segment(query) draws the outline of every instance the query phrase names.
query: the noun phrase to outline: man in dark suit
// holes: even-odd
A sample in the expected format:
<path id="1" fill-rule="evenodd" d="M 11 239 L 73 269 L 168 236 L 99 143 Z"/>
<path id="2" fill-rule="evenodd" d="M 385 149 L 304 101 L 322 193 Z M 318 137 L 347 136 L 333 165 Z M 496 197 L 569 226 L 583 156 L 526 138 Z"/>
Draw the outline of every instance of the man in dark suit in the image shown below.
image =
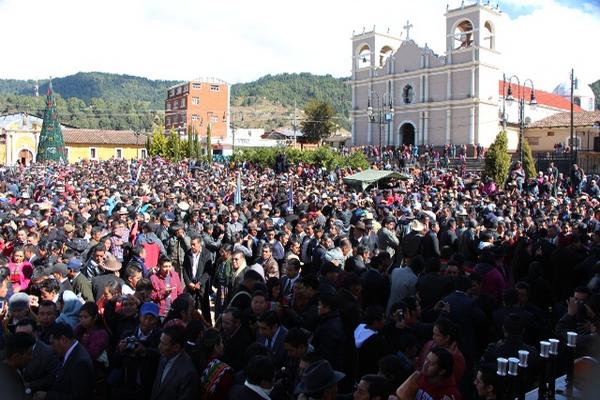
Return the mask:
<path id="1" fill-rule="evenodd" d="M 257 318 L 259 333 L 257 341 L 269 349 L 273 357 L 273 359 L 277 368 L 282 368 L 285 364 L 287 354 L 284 345 L 285 337 L 287 336 L 288 330 L 280 323 L 280 319 L 275 311 L 268 311 Z"/>
<path id="2" fill-rule="evenodd" d="M 68 266 L 62 263 L 58 263 L 48 268 L 48 273 L 53 276 L 59 282 L 60 288 L 59 295 L 61 295 L 64 291 L 68 290 L 73 291 L 72 286 L 68 278 Z"/>
<path id="3" fill-rule="evenodd" d="M 270 357 L 258 355 L 250 359 L 245 369 L 246 377 L 246 382 L 242 385 L 234 385 L 227 397 L 233 400 L 262 400 L 270 398 L 269 394 L 273 386 L 273 382 L 275 375 L 275 366 Z"/>
<path id="4" fill-rule="evenodd" d="M 208 294 L 209 286 L 209 270 L 212 264 L 210 252 L 203 248 L 203 244 L 202 239 L 198 237 L 191 238 L 191 247 L 189 251 L 185 253 L 182 270 L 183 279 L 186 291 L 194 297 L 196 307 L 200 306 L 204 317 L 208 321 L 210 321 L 210 308 Z"/>
<path id="5" fill-rule="evenodd" d="M 430 225 L 429 229 L 425 235 L 422 242 L 422 254 L 425 259 L 432 257 L 440 257 L 441 254 L 440 249 L 439 238 L 438 240 L 439 224 L 435 221 L 430 221 Z"/>
<path id="6" fill-rule="evenodd" d="M 2 399 L 19 400 L 25 400 L 27 397 L 25 383 L 22 376 L 19 371 L 28 364 L 32 356 L 32 349 L 35 343 L 35 337 L 26 333 L 21 332 L 10 335 L 6 340 L 5 348 L 6 352 L 6 358 L 0 364 L 0 373 L 1 393 Z"/>
<path id="7" fill-rule="evenodd" d="M 59 362 L 58 358 L 49 346 L 40 340 L 38 336 L 39 330 L 37 322 L 31 318 L 26 318 L 17 323 L 15 332 L 19 332 L 26 333 L 33 336 L 36 340 L 35 344 L 33 347 L 33 353 L 31 361 L 23 369 L 23 377 L 32 394 L 41 390 L 48 390 L 51 388 Z"/>
<path id="8" fill-rule="evenodd" d="M 74 339 L 73 329 L 68 324 L 62 323 L 57 323 L 51 328 L 50 335 L 50 340 L 53 351 L 64 360 L 59 365 L 54 382 L 51 388 L 48 392 L 40 391 L 33 396 L 33 400 L 83 400 L 93 397 L 95 379 L 92 361 L 86 349 Z"/>
<path id="9" fill-rule="evenodd" d="M 481 333 L 486 321 L 486 317 L 484 313 L 477 304 L 473 298 L 467 295 L 467 291 L 472 287 L 471 278 L 464 276 L 456 278 L 454 282 L 455 291 L 442 299 L 449 305 L 449 317 L 461 327 L 461 338 L 459 345 L 467 362 L 474 355 L 477 349 L 481 344 L 476 341 L 483 336 Z"/>
<path id="10" fill-rule="evenodd" d="M 242 324 L 242 315 L 239 309 L 235 308 L 228 308 L 223 312 L 222 317 L 223 338 L 225 346 L 225 351 L 221 359 L 236 371 L 243 371 L 244 363 L 244 357 L 246 348 L 255 341 L 248 328 Z"/>
<path id="11" fill-rule="evenodd" d="M 157 372 L 152 391 L 151 400 L 169 400 L 173 399 L 184 400 L 194 400 L 200 397 L 199 377 L 191 359 L 184 350 L 186 340 L 185 329 L 180 326 L 173 325 L 165 329 L 162 334 L 160 339 L 159 350 L 162 356 Z"/>

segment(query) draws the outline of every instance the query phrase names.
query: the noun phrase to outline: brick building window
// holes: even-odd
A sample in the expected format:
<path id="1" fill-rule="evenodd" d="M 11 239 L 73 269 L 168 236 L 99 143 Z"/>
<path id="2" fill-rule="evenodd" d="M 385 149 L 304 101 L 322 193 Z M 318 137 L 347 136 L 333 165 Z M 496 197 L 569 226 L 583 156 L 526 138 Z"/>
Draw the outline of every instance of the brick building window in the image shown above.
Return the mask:
<path id="1" fill-rule="evenodd" d="M 184 97 L 181 101 L 181 106 L 182 108 L 186 106 L 186 100 Z"/>
<path id="2" fill-rule="evenodd" d="M 181 93 L 182 88 L 181 87 L 177 87 L 176 89 L 176 93 L 175 91 L 176 95 L 182 94 Z"/>
<path id="3" fill-rule="evenodd" d="M 168 91 L 168 98 L 173 97 L 174 93 L 173 89 L 172 89 Z"/>
<path id="4" fill-rule="evenodd" d="M 192 104 L 195 105 L 199 105 L 200 103 L 200 99 L 197 97 L 192 97 Z"/>
<path id="5" fill-rule="evenodd" d="M 547 132 L 547 136 L 550 136 L 548 137 L 553 136 L 556 134 L 553 132 Z"/>
<path id="6" fill-rule="evenodd" d="M 121 159 L 123 156 L 123 152 L 121 148 L 117 148 L 116 151 L 115 157 L 118 159 Z"/>
<path id="7" fill-rule="evenodd" d="M 210 90 L 215 92 L 220 91 L 220 86 L 218 85 L 211 85 Z"/>
<path id="8" fill-rule="evenodd" d="M 92 148 L 94 147 L 90 148 L 90 158 L 92 159 L 96 159 L 97 155 L 96 148 Z"/>
<path id="9" fill-rule="evenodd" d="M 192 89 L 199 89 L 201 88 L 201 84 L 199 83 L 192 83 Z"/>
<path id="10" fill-rule="evenodd" d="M 197 121 L 199 120 L 199 116 L 197 114 L 193 114 L 192 117 L 192 121 Z"/>
<path id="11" fill-rule="evenodd" d="M 170 117 L 166 117 L 166 125 L 170 125 L 171 123 L 171 119 Z"/>
<path id="12" fill-rule="evenodd" d="M 175 100 L 173 104 L 173 109 L 177 109 L 179 106 L 179 100 Z"/>

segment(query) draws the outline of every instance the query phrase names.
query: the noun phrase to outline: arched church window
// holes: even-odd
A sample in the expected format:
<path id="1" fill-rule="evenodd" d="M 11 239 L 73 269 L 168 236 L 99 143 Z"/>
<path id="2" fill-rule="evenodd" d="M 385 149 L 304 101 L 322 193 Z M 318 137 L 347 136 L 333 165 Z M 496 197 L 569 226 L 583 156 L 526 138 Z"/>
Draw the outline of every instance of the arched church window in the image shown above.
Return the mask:
<path id="1" fill-rule="evenodd" d="M 365 44 L 365 45 L 360 48 L 358 55 L 358 68 L 362 68 L 369 67 L 371 64 L 371 50 L 369 46 Z"/>
<path id="2" fill-rule="evenodd" d="M 402 94 L 403 100 L 405 104 L 409 104 L 413 102 L 414 96 L 414 90 L 411 85 L 408 84 L 404 86 Z"/>
<path id="3" fill-rule="evenodd" d="M 491 49 L 494 49 L 495 43 L 494 30 L 492 25 L 490 21 L 487 21 L 484 25 L 484 32 L 483 43 L 484 47 Z"/>
<path id="4" fill-rule="evenodd" d="M 388 46 L 384 46 L 381 50 L 380 52 L 379 63 L 380 66 L 383 66 L 387 60 L 391 55 L 393 51 L 393 49 L 392 48 Z"/>
<path id="5" fill-rule="evenodd" d="M 454 50 L 459 49 L 471 47 L 473 43 L 473 25 L 469 20 L 465 20 L 457 25 L 454 31 L 454 35 L 455 45 Z"/>

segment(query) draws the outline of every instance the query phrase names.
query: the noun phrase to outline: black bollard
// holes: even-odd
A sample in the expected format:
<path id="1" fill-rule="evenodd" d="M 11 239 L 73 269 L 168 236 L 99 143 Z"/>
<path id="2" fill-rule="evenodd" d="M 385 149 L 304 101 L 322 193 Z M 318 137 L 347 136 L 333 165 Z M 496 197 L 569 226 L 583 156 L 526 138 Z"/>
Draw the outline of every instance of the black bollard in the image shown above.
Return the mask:
<path id="1" fill-rule="evenodd" d="M 498 378 L 496 394 L 496 400 L 505 400 L 504 394 L 505 392 L 505 387 L 504 387 L 506 379 L 508 363 L 508 359 L 500 357 L 497 360 L 497 374 Z"/>
<path id="2" fill-rule="evenodd" d="M 548 380 L 548 391 L 547 398 L 550 400 L 554 400 L 556 393 L 556 386 L 555 384 L 557 372 L 557 363 L 558 351 L 559 339 L 549 339 L 550 344 L 550 348 L 549 352 L 550 356 L 550 364 Z"/>
<path id="3" fill-rule="evenodd" d="M 573 375 L 574 367 L 575 351 L 577 339 L 578 334 L 574 332 L 567 332 L 567 354 L 566 377 L 566 392 L 569 396 L 572 392 L 573 388 Z"/>
<path id="4" fill-rule="evenodd" d="M 549 356 L 550 342 L 546 341 L 540 341 L 540 369 L 538 383 L 539 384 L 538 391 L 538 400 L 546 400 L 547 392 L 547 375 L 548 362 Z"/>
<path id="5" fill-rule="evenodd" d="M 517 392 L 518 376 L 518 369 L 519 359 L 514 357 L 508 358 L 508 376 L 507 381 L 508 379 L 507 390 L 507 394 L 506 399 L 513 400 L 516 396 Z"/>
<path id="6" fill-rule="evenodd" d="M 525 350 L 519 350 L 519 359 L 518 370 L 519 368 L 518 377 L 518 390 L 517 388 L 518 394 L 518 400 L 525 400 L 526 393 L 527 389 L 527 376 L 528 360 L 529 352 Z"/>

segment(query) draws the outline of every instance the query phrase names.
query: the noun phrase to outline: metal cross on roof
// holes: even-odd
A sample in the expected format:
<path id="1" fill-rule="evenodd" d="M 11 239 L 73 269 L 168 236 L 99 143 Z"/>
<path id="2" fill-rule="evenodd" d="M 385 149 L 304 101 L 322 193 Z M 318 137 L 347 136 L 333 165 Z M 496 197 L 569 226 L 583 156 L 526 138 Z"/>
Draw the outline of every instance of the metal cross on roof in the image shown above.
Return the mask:
<path id="1" fill-rule="evenodd" d="M 403 27 L 406 31 L 406 40 L 410 40 L 410 29 L 414 26 L 411 24 L 410 23 L 408 19 L 407 22 L 405 26 Z"/>

